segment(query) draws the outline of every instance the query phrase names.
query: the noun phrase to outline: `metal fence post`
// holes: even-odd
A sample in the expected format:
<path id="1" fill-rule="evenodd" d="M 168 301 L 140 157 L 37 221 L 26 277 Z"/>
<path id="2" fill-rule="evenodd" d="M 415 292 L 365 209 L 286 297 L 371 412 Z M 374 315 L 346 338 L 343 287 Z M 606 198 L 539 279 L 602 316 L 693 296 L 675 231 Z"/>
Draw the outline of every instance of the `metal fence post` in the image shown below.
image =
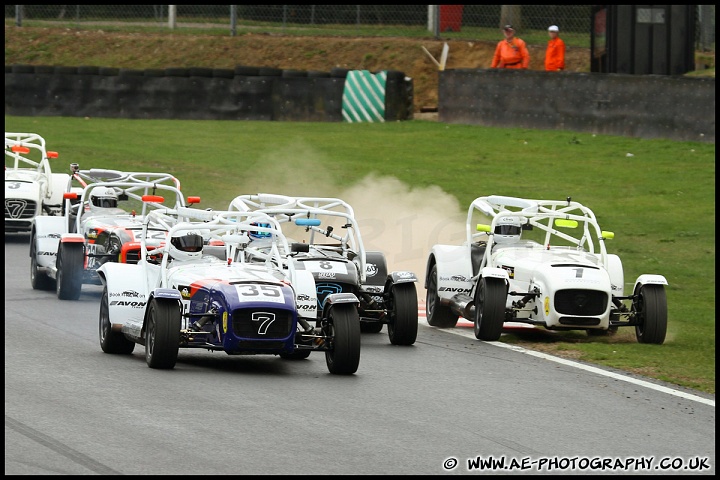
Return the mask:
<path id="1" fill-rule="evenodd" d="M 15 8 L 16 26 L 20 27 L 21 25 L 22 27 L 22 5 L 16 5 Z"/>
<path id="2" fill-rule="evenodd" d="M 171 29 L 175 29 L 176 25 L 176 5 L 168 5 L 168 28 Z"/>
<path id="3" fill-rule="evenodd" d="M 231 36 L 236 36 L 237 30 L 237 6 L 235 5 L 231 5 L 230 8 L 231 33 Z"/>

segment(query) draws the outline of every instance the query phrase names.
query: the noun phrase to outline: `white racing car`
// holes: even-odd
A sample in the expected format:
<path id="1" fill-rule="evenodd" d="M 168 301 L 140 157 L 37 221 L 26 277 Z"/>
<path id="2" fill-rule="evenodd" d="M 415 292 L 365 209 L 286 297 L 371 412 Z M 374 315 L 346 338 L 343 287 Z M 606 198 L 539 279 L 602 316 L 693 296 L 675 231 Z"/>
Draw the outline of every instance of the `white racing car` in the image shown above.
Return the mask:
<path id="1" fill-rule="evenodd" d="M 265 212 L 281 222 L 284 233 L 305 248 L 292 257 L 297 269 L 311 271 L 316 281 L 318 303 L 320 308 L 329 294 L 336 292 L 350 293 L 357 297 L 361 332 L 379 333 L 386 324 L 389 339 L 392 345 L 412 345 L 416 341 L 418 328 L 417 277 L 412 271 L 389 271 L 384 254 L 378 251 L 365 251 L 359 226 L 351 206 L 339 198 L 315 197 L 292 197 L 273 194 L 239 195 L 230 203 L 229 210 Z M 295 219 L 319 219 L 323 224 L 291 228 Z"/>
<path id="2" fill-rule="evenodd" d="M 50 290 L 54 288 L 59 299 L 66 300 L 78 300 L 83 284 L 102 284 L 96 270 L 107 261 L 133 263 L 138 262 L 143 220 L 149 211 L 166 209 L 165 201 L 175 207 L 181 207 L 186 205 L 178 179 L 168 173 L 136 172 L 126 172 L 104 169 L 81 170 L 77 164 L 72 164 L 70 169 L 73 173 L 64 186 L 62 216 L 51 216 L 38 217 L 32 227 L 30 245 L 31 269 L 30 276 L 32 288 L 42 290 Z M 155 246 L 162 246 L 168 231 L 159 227 L 147 229 L 144 233 L 150 236 Z M 187 203 L 199 203 L 199 197 L 188 197 Z"/>
<path id="3" fill-rule="evenodd" d="M 667 323 L 666 278 L 657 274 L 644 274 L 635 279 L 631 295 L 624 295 L 624 274 L 620 257 L 607 253 L 605 241 L 614 237 L 613 232 L 601 231 L 592 210 L 568 198 L 564 201 L 536 200 L 502 196 L 483 196 L 475 199 L 469 207 L 466 227 L 468 239 L 461 245 L 434 245 L 427 261 L 426 280 L 427 297 L 426 306 L 428 324 L 442 328 L 454 327 L 460 316 L 472 321 L 476 338 L 491 341 L 500 338 L 504 322 L 518 322 L 544 327 L 551 330 L 586 330 L 589 335 L 605 335 L 623 326 L 634 326 L 639 343 L 662 344 L 665 338 Z"/>
<path id="4" fill-rule="evenodd" d="M 49 159 L 58 157 L 57 151 L 47 151 L 44 137 L 34 133 L 11 133 L 5 132 L 5 233 L 14 232 L 25 233 L 30 232 L 36 216 L 45 215 L 60 215 L 63 201 L 63 194 L 71 175 L 63 173 L 52 173 Z"/>
<path id="5" fill-rule="evenodd" d="M 355 297 L 347 293 L 332 293 L 318 312 L 314 280 L 310 271 L 296 271 L 292 258 L 297 246 L 290 245 L 274 219 L 258 212 L 214 212 L 180 207 L 174 210 L 178 217 L 174 222 L 171 211 L 149 213 L 143 224 L 140 260 L 136 263 L 105 263 L 98 271 L 104 285 L 99 318 L 100 346 L 105 353 L 130 354 L 136 344 L 144 345 L 146 361 L 150 368 L 174 368 L 180 347 L 223 351 L 230 355 L 277 355 L 286 359 L 304 359 L 314 351 L 325 353 L 327 368 L 333 374 L 354 374 L 358 368 L 360 355 L 360 331 Z M 170 239 L 164 246 L 151 252 L 146 231 L 153 224 L 165 225 Z M 318 220 L 298 219 L 295 223 L 306 226 L 318 226 Z M 252 236 L 263 238 L 259 249 Z"/>

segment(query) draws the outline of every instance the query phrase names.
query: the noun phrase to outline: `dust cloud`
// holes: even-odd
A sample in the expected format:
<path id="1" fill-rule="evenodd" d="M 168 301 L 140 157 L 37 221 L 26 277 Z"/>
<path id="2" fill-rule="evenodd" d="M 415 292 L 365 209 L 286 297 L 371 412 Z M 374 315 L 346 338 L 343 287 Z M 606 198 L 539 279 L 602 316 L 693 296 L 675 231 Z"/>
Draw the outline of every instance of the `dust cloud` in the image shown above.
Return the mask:
<path id="1" fill-rule="evenodd" d="M 371 173 L 346 188 L 341 188 L 326 167 L 333 159 L 324 158 L 301 140 L 258 160 L 256 164 L 246 170 L 244 193 L 270 193 L 297 196 L 332 197 L 342 199 L 353 208 L 364 246 L 366 251 L 379 251 L 384 253 L 389 271 L 412 271 L 418 278 L 418 288 L 419 298 L 424 299 L 424 282 L 427 257 L 432 246 L 436 244 L 460 245 L 466 238 L 465 223 L 467 206 L 461 206 L 455 197 L 437 186 L 413 188 L 394 177 L 382 176 Z"/>

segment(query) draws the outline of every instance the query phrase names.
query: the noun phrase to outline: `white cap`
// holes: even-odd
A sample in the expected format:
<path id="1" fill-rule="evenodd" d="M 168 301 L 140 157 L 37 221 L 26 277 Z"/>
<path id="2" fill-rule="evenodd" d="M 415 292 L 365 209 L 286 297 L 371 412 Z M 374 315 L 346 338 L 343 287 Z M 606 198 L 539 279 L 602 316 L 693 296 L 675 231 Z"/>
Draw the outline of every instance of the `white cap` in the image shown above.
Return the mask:
<path id="1" fill-rule="evenodd" d="M 548 29 L 549 32 L 559 32 L 559 27 L 555 25 L 551 25 Z"/>

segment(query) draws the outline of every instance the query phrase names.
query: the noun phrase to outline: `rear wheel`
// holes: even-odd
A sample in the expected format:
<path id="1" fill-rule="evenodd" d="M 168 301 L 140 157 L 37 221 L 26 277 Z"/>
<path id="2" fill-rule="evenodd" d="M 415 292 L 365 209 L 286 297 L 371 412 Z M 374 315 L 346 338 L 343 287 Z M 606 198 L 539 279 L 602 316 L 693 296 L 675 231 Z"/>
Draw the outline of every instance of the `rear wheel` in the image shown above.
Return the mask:
<path id="1" fill-rule="evenodd" d="M 101 300 L 99 319 L 99 336 L 101 348 L 105 353 L 118 354 L 131 354 L 135 348 L 135 343 L 129 340 L 121 333 L 112 331 L 111 323 L 109 317 L 109 304 L 107 287 L 104 287 Z"/>
<path id="2" fill-rule="evenodd" d="M 153 298 L 150 303 L 147 320 L 145 335 L 145 349 L 146 363 L 150 368 L 165 369 L 173 369 L 176 363 L 179 350 L 181 319 L 181 313 L 177 302 L 173 300 Z"/>
<path id="3" fill-rule="evenodd" d="M 37 260 L 36 236 L 33 232 L 30 242 L 30 276 L 32 288 L 36 290 L 53 290 L 55 287 L 55 283 L 46 273 L 39 270 L 39 266 Z"/>
<path id="4" fill-rule="evenodd" d="M 357 308 L 354 304 L 339 304 L 331 307 L 329 315 L 329 321 L 325 334 L 332 338 L 332 349 L 325 352 L 327 366 L 330 373 L 343 375 L 354 374 L 359 366 L 360 352 L 360 323 Z"/>
<path id="5" fill-rule="evenodd" d="M 657 344 L 663 344 L 666 335 L 667 325 L 667 301 L 665 291 L 663 285 L 640 285 L 635 292 L 635 297 L 633 301 L 633 309 L 638 323 L 635 327 L 637 339 L 639 343 Z"/>
<path id="6" fill-rule="evenodd" d="M 441 305 L 439 296 L 437 292 L 438 282 L 437 266 L 433 264 L 428 280 L 428 284 L 426 296 L 426 318 L 429 325 L 441 328 L 451 328 L 456 326 L 459 317 L 451 311 L 449 307 Z"/>
<path id="7" fill-rule="evenodd" d="M 495 278 L 483 278 L 479 279 L 475 295 L 475 306 L 474 333 L 477 339 L 488 341 L 495 341 L 500 338 L 504 321 L 507 295 L 505 284 L 503 280 Z"/>
<path id="8" fill-rule="evenodd" d="M 392 286 L 389 312 L 390 320 L 388 323 L 388 333 L 390 341 L 394 345 L 411 345 L 415 343 L 417 337 L 418 327 L 418 312 L 417 291 L 414 283 L 400 283 Z"/>
<path id="9" fill-rule="evenodd" d="M 79 243 L 60 243 L 59 245 L 56 263 L 57 270 L 56 289 L 58 298 L 62 300 L 76 300 L 80 297 L 82 286 L 82 279 L 84 271 L 84 244 Z"/>

